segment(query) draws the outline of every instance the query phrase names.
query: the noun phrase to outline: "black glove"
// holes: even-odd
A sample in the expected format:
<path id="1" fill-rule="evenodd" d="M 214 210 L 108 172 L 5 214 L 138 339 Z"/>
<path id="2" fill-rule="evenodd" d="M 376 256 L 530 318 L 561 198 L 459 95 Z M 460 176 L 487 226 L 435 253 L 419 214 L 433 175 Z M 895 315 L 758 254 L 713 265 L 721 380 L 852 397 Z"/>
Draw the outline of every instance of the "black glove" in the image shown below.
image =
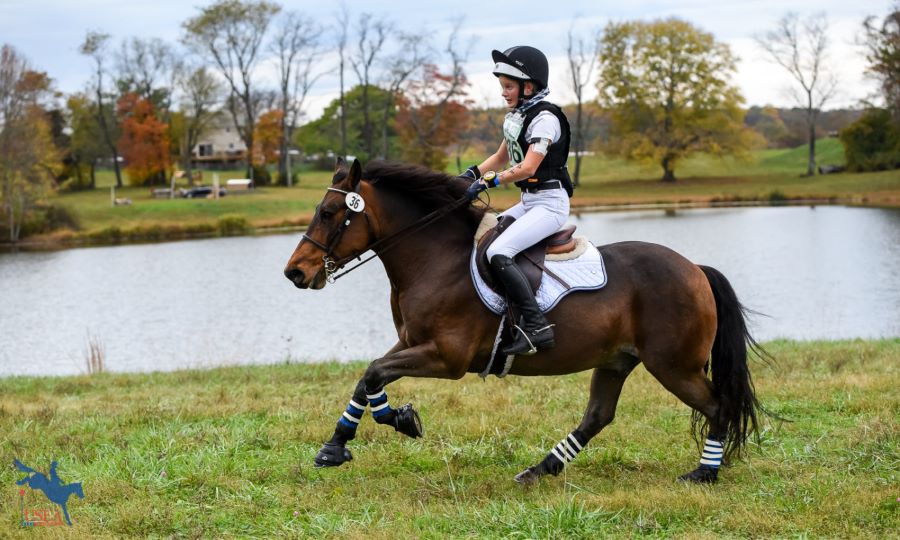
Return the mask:
<path id="1" fill-rule="evenodd" d="M 476 180 L 467 188 L 466 193 L 467 198 L 471 201 L 478 197 L 479 192 L 485 191 L 488 187 L 484 182 L 480 180 Z"/>
<path id="2" fill-rule="evenodd" d="M 478 167 L 476 165 L 472 165 L 458 177 L 466 179 L 470 181 L 476 180 L 481 177 L 481 174 Z"/>

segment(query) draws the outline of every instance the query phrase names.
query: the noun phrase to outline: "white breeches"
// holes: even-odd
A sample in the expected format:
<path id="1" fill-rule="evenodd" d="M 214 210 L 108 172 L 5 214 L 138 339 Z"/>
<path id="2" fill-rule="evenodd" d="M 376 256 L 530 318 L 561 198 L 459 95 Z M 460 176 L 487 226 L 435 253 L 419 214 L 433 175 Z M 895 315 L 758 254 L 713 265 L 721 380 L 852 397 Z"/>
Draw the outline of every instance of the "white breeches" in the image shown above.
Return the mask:
<path id="1" fill-rule="evenodd" d="M 492 259 L 494 255 L 501 254 L 511 258 L 517 254 L 561 229 L 569 216 L 569 199 L 565 189 L 559 188 L 530 193 L 522 192 L 521 202 L 505 211 L 500 215 L 513 217 L 517 220 L 499 236 L 487 250 L 488 262 Z"/>

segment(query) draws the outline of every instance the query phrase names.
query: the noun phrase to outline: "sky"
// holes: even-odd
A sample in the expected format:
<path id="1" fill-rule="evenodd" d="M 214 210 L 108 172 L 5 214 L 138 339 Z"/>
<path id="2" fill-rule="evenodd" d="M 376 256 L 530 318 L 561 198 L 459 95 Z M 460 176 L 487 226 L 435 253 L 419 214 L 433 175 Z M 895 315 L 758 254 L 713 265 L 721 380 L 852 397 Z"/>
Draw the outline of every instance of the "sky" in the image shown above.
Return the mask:
<path id="1" fill-rule="evenodd" d="M 438 46 L 446 41 L 458 18 L 463 19 L 456 37 L 468 52 L 465 70 L 472 84 L 470 95 L 478 106 L 502 107 L 499 88 L 491 72 L 490 50 L 525 44 L 540 48 L 549 56 L 551 100 L 560 103 L 574 102 L 574 96 L 567 86 L 566 36 L 571 27 L 577 35 L 589 36 L 611 21 L 648 20 L 671 17 L 683 18 L 728 45 L 739 60 L 733 82 L 741 91 L 748 105 L 794 106 L 789 75 L 768 60 L 752 38 L 773 28 L 781 17 L 791 10 L 803 17 L 824 11 L 831 27 L 830 63 L 840 81 L 837 94 L 825 108 L 852 107 L 873 93 L 876 85 L 864 76 L 865 62 L 862 49 L 857 43 L 862 22 L 867 15 L 885 16 L 891 7 L 891 0 L 716 0 L 600 2 L 596 0 L 566 0 L 556 3 L 525 0 L 491 3 L 480 0 L 435 0 L 345 1 L 353 19 L 367 13 L 392 20 L 398 30 L 428 32 Z M 90 60 L 77 52 L 88 30 L 96 30 L 111 34 L 116 42 L 128 37 L 160 38 L 177 45 L 183 22 L 199 12 L 198 6 L 208 5 L 212 0 L 132 0 L 0 0 L 0 43 L 14 46 L 34 68 L 49 73 L 59 91 L 70 93 L 84 89 L 90 76 Z M 280 1 L 283 8 L 302 12 L 324 26 L 332 24 L 339 5 L 335 0 L 291 1 Z M 311 92 L 306 112 L 308 118 L 316 118 L 338 92 L 338 78 L 330 75 L 321 78 Z M 336 64 L 336 54 L 324 52 L 319 65 L 329 69 Z M 259 77 L 267 78 L 265 65 Z"/>

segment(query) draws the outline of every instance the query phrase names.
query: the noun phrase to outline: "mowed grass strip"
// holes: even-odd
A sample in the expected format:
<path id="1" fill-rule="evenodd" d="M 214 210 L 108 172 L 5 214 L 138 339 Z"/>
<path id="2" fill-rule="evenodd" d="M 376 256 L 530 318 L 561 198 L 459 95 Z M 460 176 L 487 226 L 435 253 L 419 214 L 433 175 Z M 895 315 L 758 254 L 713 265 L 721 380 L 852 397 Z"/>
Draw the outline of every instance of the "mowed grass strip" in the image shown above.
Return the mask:
<path id="1" fill-rule="evenodd" d="M 722 470 L 720 483 L 711 487 L 677 484 L 674 477 L 694 467 L 699 455 L 689 436 L 689 410 L 639 367 L 626 383 L 616 419 L 561 476 L 545 478 L 536 488 L 522 489 L 511 480 L 516 473 L 535 463 L 579 422 L 587 397 L 590 373 L 550 378 L 479 379 L 472 374 L 457 382 L 403 379 L 387 389 L 395 407 L 411 399 L 423 416 L 425 439 L 412 440 L 374 423 L 367 414 L 351 447 L 356 460 L 336 469 L 312 469 L 312 457 L 331 431 L 365 364 L 294 364 L 146 374 L 110 374 L 57 378 L 9 378 L 0 380 L 0 425 L 5 466 L 0 471 L 3 537 L 29 537 L 37 532 L 19 526 L 17 479 L 23 476 L 11 466 L 14 457 L 45 472 L 56 458 L 63 481 L 82 481 L 85 499 L 70 498 L 69 508 L 75 527 L 41 532 L 71 538 L 170 537 L 516 538 L 659 537 L 760 537 L 895 538 L 900 521 L 900 339 L 869 341 L 768 343 L 777 365 L 752 365 L 762 404 L 790 421 L 765 420 L 760 442 L 751 446 L 746 459 Z"/>
<path id="2" fill-rule="evenodd" d="M 249 193 L 233 192 L 217 200 L 205 199 L 154 199 L 150 187 L 126 187 L 117 189 L 115 193 L 117 198 L 130 198 L 133 204 L 127 206 L 111 206 L 109 187 L 88 191 L 59 194 L 55 200 L 69 209 L 78 219 L 81 230 L 88 231 L 111 226 L 127 227 L 131 226 L 200 224 L 210 222 L 223 215 L 240 214 L 258 225 L 311 217 L 315 207 L 321 198 L 325 187 L 330 185 L 332 174 L 318 171 L 301 174 L 301 184 L 293 188 L 265 187 Z"/>

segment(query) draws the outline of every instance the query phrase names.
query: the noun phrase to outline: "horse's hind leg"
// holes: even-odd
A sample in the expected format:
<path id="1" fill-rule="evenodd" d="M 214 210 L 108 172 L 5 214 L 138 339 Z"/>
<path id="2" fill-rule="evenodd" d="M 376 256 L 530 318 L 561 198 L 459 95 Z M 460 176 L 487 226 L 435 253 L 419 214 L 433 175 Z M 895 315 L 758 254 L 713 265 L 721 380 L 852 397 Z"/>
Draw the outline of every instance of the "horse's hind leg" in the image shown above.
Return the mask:
<path id="1" fill-rule="evenodd" d="M 587 409 L 579 426 L 554 447 L 540 463 L 527 469 L 516 476 L 514 480 L 524 485 L 535 484 L 544 474 L 558 475 L 568 463 L 572 461 L 585 445 L 605 427 L 613 421 L 618 400 L 624 383 L 629 374 L 639 362 L 638 358 L 630 354 L 620 352 L 615 355 L 612 360 L 602 367 L 594 370 Z"/>
<path id="2" fill-rule="evenodd" d="M 687 373 L 663 369 L 657 369 L 652 361 L 645 363 L 649 371 L 662 383 L 664 387 L 706 419 L 709 425 L 708 434 L 705 441 L 699 465 L 696 469 L 680 476 L 678 480 L 699 483 L 713 483 L 717 481 L 718 469 L 722 460 L 723 453 L 724 428 L 716 424 L 719 408 L 719 404 L 712 391 L 712 384 L 701 368 Z"/>

